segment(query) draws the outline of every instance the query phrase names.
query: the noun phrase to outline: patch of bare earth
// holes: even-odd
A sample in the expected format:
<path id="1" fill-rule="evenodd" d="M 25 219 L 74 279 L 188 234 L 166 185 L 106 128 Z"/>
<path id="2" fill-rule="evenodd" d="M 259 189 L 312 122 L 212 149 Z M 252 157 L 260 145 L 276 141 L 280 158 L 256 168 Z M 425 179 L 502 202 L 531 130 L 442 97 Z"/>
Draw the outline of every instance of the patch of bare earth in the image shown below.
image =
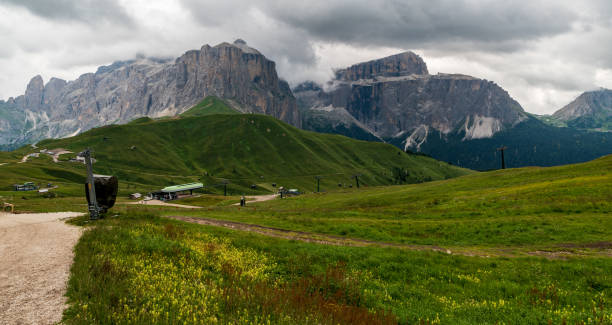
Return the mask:
<path id="1" fill-rule="evenodd" d="M 12 214 L 0 213 L 0 324 L 53 324 L 59 322 L 66 305 L 65 291 L 70 269 L 73 259 L 73 248 L 82 233 L 81 228 L 66 224 L 61 219 L 78 216 L 83 213 L 67 212 L 60 213 Z"/>
<path id="2" fill-rule="evenodd" d="M 280 195 L 276 194 L 271 194 L 267 195 L 259 195 L 249 196 L 245 196 L 246 202 L 247 203 L 251 203 L 262 202 L 272 200 L 278 197 Z M 234 206 L 240 205 L 240 203 L 235 203 Z"/>

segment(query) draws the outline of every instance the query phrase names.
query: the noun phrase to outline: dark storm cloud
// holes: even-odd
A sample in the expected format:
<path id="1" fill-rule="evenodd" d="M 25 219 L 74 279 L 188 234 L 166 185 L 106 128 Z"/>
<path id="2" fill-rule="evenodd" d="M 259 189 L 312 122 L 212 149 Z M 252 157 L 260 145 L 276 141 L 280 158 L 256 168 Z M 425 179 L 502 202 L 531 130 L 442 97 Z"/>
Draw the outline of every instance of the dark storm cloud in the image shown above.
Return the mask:
<path id="1" fill-rule="evenodd" d="M 308 31 L 312 36 L 322 40 L 368 45 L 428 47 L 432 46 L 443 47 L 449 44 L 455 47 L 464 42 L 467 47 L 478 43 L 493 51 L 505 51 L 521 47 L 523 42 L 568 31 L 577 17 L 575 13 L 553 2 L 534 1 L 515 3 L 508 1 L 430 0 L 402 1 L 391 0 L 381 1 L 343 1 L 326 1 L 324 6 L 303 2 L 293 5 L 280 5 L 286 2 L 268 2 L 267 11 L 271 17 L 297 29 Z"/>
<path id="2" fill-rule="evenodd" d="M 38 16 L 55 20 L 72 20 L 90 23 L 96 23 L 102 21 L 107 21 L 130 25 L 132 24 L 132 20 L 122 7 L 114 0 L 0 0 L 0 4 L 4 3 L 15 6 L 24 7 L 32 13 Z"/>
<path id="3" fill-rule="evenodd" d="M 317 59 L 313 45 L 317 42 L 335 43 L 367 48 L 384 47 L 411 49 L 427 49 L 438 55 L 478 52 L 501 53 L 520 51 L 539 39 L 563 34 L 571 30 L 572 26 L 580 17 L 571 7 L 560 5 L 558 1 L 523 1 L 519 2 L 490 0 L 479 1 L 467 0 L 419 0 L 409 1 L 387 0 L 374 1 L 358 0 L 335 0 L 292 2 L 280 0 L 249 1 L 241 0 L 209 1 L 205 0 L 180 0 L 200 25 L 221 30 L 232 30 L 273 59 L 287 64 L 280 70 L 286 70 L 286 66 L 315 66 Z M 254 15 L 261 19 L 254 19 Z"/>
<path id="4" fill-rule="evenodd" d="M 352 0 L 287 2 L 282 0 L 253 1 L 227 0 L 220 4 L 216 2 L 192 0 L 183 0 L 184 4 L 193 12 L 201 24 L 212 26 L 229 22 L 247 24 L 248 22 L 233 19 L 241 16 L 250 9 L 257 8 L 270 19 L 280 23 L 282 28 L 295 31 L 301 31 L 312 39 L 357 45 L 374 46 L 434 47 L 467 48 L 478 45 L 480 49 L 493 52 L 515 50 L 524 46 L 526 41 L 567 32 L 579 17 L 577 13 L 555 1 L 506 1 L 488 0 L 484 1 L 462 0 L 419 0 L 409 1 L 387 0 L 374 1 Z"/>
<path id="5" fill-rule="evenodd" d="M 255 47 L 267 56 L 279 62 L 284 62 L 291 65 L 308 66 L 315 64 L 316 58 L 315 52 L 310 41 L 313 36 L 307 31 L 299 29 L 271 16 L 271 3 L 264 1 L 257 1 L 229 0 L 224 1 L 192 0 L 180 0 L 199 24 L 208 28 L 216 29 L 225 35 L 228 30 L 232 30 L 235 36 L 246 39 L 250 45 Z M 292 6 L 291 2 L 282 2 L 280 6 Z"/>
<path id="6" fill-rule="evenodd" d="M 71 79 L 100 65 L 132 57 L 139 52 L 152 56 L 174 56 L 207 43 L 211 45 L 240 38 L 276 62 L 279 75 L 294 84 L 310 79 L 323 83 L 333 76 L 331 70 L 407 50 L 413 50 L 422 56 L 432 72 L 462 73 L 495 81 L 510 92 L 530 111 L 541 113 L 563 106 L 579 93 L 597 86 L 612 87 L 612 0 L 516 0 L 311 0 L 307 1 L 259 0 L 0 0 L 0 11 L 4 16 L 0 23 L 0 97 L 23 93 L 23 87 L 33 75 L 54 76 Z"/>

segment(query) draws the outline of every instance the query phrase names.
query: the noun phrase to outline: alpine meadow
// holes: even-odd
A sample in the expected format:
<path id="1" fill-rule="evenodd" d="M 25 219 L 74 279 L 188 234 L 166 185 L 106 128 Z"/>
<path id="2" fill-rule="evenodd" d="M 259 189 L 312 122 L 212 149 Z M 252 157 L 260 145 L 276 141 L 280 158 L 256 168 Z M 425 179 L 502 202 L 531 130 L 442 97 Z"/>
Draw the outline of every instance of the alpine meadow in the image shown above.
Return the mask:
<path id="1" fill-rule="evenodd" d="M 527 3 L 474 1 L 282 2 L 233 0 L 225 4 L 211 1 L 64 1 L 49 4 L 33 1 L 0 1 L 5 36 L 0 58 L 0 324 L 310 324 L 314 325 L 427 324 L 612 324 L 612 48 L 611 7 L 603 2 L 533 1 Z"/>

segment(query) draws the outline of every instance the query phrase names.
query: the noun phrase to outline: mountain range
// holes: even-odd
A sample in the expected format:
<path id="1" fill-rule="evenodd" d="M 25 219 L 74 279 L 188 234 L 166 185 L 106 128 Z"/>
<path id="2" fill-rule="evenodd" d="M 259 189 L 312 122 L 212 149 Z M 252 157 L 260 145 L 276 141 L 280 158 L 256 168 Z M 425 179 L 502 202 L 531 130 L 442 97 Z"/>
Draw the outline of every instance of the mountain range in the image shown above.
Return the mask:
<path id="1" fill-rule="evenodd" d="M 612 152 L 612 132 L 592 132 L 600 124 L 583 125 L 576 121 L 597 120 L 604 125 L 612 112 L 608 93 L 587 93 L 548 119 L 529 114 L 502 88 L 493 82 L 465 75 L 440 73 L 435 75 L 430 75 L 424 61 L 411 51 L 384 58 L 357 64 L 345 69 L 337 70 L 333 79 L 322 85 L 308 80 L 293 89 L 303 120 L 302 125 L 306 129 L 322 132 L 338 133 L 365 140 L 384 141 L 395 145 L 405 150 L 417 151 L 460 166 L 481 170 L 499 168 L 501 158 L 497 148 L 507 147 L 506 161 L 508 166 L 516 167 L 530 165 L 548 166 L 589 160 Z M 560 125 L 554 118 L 572 107 L 579 107 L 565 125 Z"/>
<path id="2" fill-rule="evenodd" d="M 610 91 L 587 92 L 551 116 L 539 117 L 528 113 L 502 88 L 494 82 L 465 75 L 439 73 L 431 76 L 423 59 L 410 51 L 336 70 L 332 79 L 321 85 L 309 80 L 290 89 L 289 84 L 278 77 L 274 63 L 240 39 L 232 43 L 222 43 L 213 47 L 205 45 L 199 50 L 189 51 L 176 59 L 139 58 L 134 60 L 116 62 L 69 82 L 54 77 L 45 84 L 40 76 L 34 77 L 27 86 L 24 95 L 0 102 L 0 146 L 7 149 L 48 138 L 59 138 L 78 134 L 94 127 L 111 124 L 123 124 L 140 117 L 177 116 L 209 96 L 216 96 L 237 112 L 266 114 L 307 130 L 341 134 L 358 139 L 390 143 L 406 151 L 417 151 L 460 166 L 476 169 L 498 168 L 499 162 L 499 147 L 508 146 L 506 157 L 509 166 L 539 165 L 544 166 L 586 161 L 612 152 L 612 132 L 603 132 L 609 129 L 612 109 Z"/>
<path id="3" fill-rule="evenodd" d="M 231 44 L 223 43 L 213 47 L 205 45 L 199 50 L 189 51 L 174 60 L 145 58 L 118 62 L 98 68 L 96 72 L 82 75 L 77 79 L 69 82 L 54 77 L 45 84 L 40 76 L 34 77 L 28 84 L 24 95 L 0 103 L 0 112 L 2 119 L 0 126 L 0 144 L 6 145 L 33 142 L 46 138 L 56 138 L 74 135 L 97 126 L 117 123 L 122 124 L 143 116 L 156 117 L 177 115 L 210 95 L 221 97 L 239 112 L 267 114 L 299 127 L 301 123 L 295 101 L 288 84 L 278 78 L 274 63 L 240 39 Z"/>
<path id="4" fill-rule="evenodd" d="M 37 178 L 52 177 L 61 181 L 82 182 L 84 164 L 68 161 L 84 148 L 90 148 L 94 151 L 96 172 L 115 175 L 123 181 L 152 187 L 200 181 L 211 186 L 210 190 L 223 193 L 223 187 L 218 184 L 229 180 L 231 193 L 252 193 L 273 192 L 279 187 L 298 188 L 303 191 L 313 191 L 318 176 L 322 190 L 332 190 L 356 185 L 356 176 L 361 186 L 387 185 L 441 180 L 471 173 L 469 170 L 450 165 L 422 155 L 406 153 L 391 145 L 378 142 L 361 141 L 337 135 L 316 133 L 299 129 L 270 116 L 258 114 L 240 114 L 221 99 L 210 96 L 178 116 L 153 119 L 144 116 L 126 124 L 97 127 L 69 138 L 41 140 L 36 149 L 26 146 L 11 152 L 0 152 L 0 163 L 13 162 L 3 167 L 5 179 L 0 179 L 0 187 L 9 185 L 20 177 Z M 48 151 L 66 153 L 54 160 L 45 159 Z M 16 163 L 21 157 L 41 151 L 40 157 L 31 157 L 24 163 Z"/>

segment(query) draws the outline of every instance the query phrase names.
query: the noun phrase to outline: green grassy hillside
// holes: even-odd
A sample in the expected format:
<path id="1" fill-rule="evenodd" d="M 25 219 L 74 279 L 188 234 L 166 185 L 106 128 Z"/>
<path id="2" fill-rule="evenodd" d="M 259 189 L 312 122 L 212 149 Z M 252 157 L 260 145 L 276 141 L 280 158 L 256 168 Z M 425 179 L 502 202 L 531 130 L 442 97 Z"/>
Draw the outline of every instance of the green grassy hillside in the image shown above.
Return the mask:
<path id="1" fill-rule="evenodd" d="M 214 212 L 187 212 L 191 215 L 258 224 L 286 229 L 404 244 L 437 245 L 451 246 L 459 250 L 471 247 L 477 250 L 489 247 L 531 245 L 552 245 L 571 242 L 576 243 L 609 241 L 612 237 L 612 155 L 586 163 L 547 168 L 533 167 L 484 172 L 448 180 L 421 184 L 342 191 L 324 194 L 311 194 L 284 200 L 277 200 L 256 204 L 256 210 L 236 211 L 230 208 L 220 209 Z M 196 200 L 188 200 L 189 204 L 198 204 Z"/>
<path id="2" fill-rule="evenodd" d="M 240 114 L 220 99 L 214 96 L 208 96 L 203 100 L 195 106 L 180 115 L 183 117 L 203 116 L 215 114 Z"/>
<path id="3" fill-rule="evenodd" d="M 76 153 L 88 147 L 92 148 L 97 161 L 94 166 L 97 173 L 118 175 L 119 180 L 143 184 L 163 185 L 199 180 L 208 185 L 218 184 L 223 179 L 228 179 L 236 191 L 247 191 L 252 184 L 257 184 L 260 192 L 273 190 L 272 184 L 308 191 L 315 190 L 315 176 L 322 176 L 321 187 L 324 191 L 355 184 L 354 175 L 359 175 L 360 185 L 368 186 L 401 183 L 412 183 L 449 178 L 469 173 L 468 171 L 422 156 L 407 154 L 388 144 L 359 141 L 336 135 L 326 135 L 300 130 L 268 116 L 248 114 L 235 115 L 217 114 L 208 116 L 185 117 L 153 121 L 144 120 L 124 125 L 114 125 L 97 128 L 71 138 L 41 141 L 37 146 L 49 149 L 64 148 Z"/>
<path id="4" fill-rule="evenodd" d="M 208 208 L 200 210 L 150 207 L 115 207 L 112 212 L 119 216 L 99 221 L 85 233 L 78 245 L 68 292 L 70 306 L 64 314 L 67 324 L 110 323 L 165 323 L 390 324 L 612 324 L 612 318 L 612 241 L 612 155 L 588 163 L 546 168 L 520 168 L 480 173 L 443 181 L 306 195 L 253 204 L 246 207 L 229 206 L 222 198 L 207 196 L 183 200 L 184 204 L 199 204 Z M 160 217 L 177 215 L 231 220 L 292 230 L 281 239 L 248 231 L 253 225 L 229 229 L 176 221 Z M 365 247 L 356 247 L 360 239 L 372 240 Z M 323 244 L 335 239 L 338 245 Z"/>

